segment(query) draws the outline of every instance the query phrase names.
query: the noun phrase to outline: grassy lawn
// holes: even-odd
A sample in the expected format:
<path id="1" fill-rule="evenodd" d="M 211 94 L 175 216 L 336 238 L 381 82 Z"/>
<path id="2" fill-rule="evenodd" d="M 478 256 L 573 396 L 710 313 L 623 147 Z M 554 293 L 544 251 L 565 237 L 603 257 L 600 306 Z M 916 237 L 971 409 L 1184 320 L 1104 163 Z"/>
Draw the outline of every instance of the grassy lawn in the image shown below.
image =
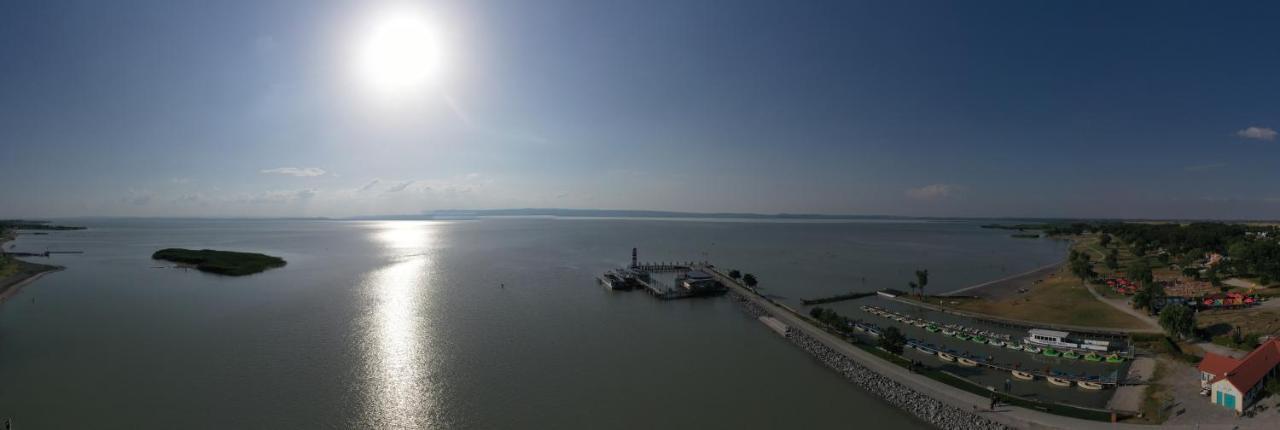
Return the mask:
<path id="1" fill-rule="evenodd" d="M 1077 278 L 1064 266 L 1055 275 L 1032 287 L 1030 292 L 1004 300 L 993 300 L 971 299 L 958 300 L 948 299 L 943 300 L 943 307 L 1013 319 L 1059 324 L 1126 329 L 1147 328 L 1142 322 L 1131 316 L 1099 301 L 1089 293 L 1081 281 Z"/>

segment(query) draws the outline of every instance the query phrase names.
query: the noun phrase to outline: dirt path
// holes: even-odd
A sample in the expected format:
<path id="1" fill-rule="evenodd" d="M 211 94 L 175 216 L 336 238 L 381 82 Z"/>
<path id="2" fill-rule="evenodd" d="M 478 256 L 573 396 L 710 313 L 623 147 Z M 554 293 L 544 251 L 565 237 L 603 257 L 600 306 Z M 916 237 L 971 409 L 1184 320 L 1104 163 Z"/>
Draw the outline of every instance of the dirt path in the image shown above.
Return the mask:
<path id="1" fill-rule="evenodd" d="M 1109 299 L 1099 294 L 1092 285 L 1085 283 L 1086 290 L 1098 300 L 1120 311 L 1130 315 L 1143 322 L 1150 329 L 1146 332 L 1162 332 L 1162 329 L 1156 320 L 1141 310 L 1134 309 L 1123 299 Z"/>

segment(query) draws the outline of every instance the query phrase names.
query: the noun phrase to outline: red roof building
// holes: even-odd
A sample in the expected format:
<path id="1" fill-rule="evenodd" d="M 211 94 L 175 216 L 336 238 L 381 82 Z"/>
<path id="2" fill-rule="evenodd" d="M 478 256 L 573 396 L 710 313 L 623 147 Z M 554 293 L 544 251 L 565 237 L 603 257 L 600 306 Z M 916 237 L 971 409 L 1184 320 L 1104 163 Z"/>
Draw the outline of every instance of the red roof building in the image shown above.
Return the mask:
<path id="1" fill-rule="evenodd" d="M 1242 412 L 1248 404 L 1253 402 L 1267 379 L 1275 377 L 1280 373 L 1280 339 L 1270 339 L 1243 358 L 1239 360 L 1208 352 L 1198 367 L 1201 372 L 1202 385 L 1206 380 L 1212 390 L 1211 402 Z"/>

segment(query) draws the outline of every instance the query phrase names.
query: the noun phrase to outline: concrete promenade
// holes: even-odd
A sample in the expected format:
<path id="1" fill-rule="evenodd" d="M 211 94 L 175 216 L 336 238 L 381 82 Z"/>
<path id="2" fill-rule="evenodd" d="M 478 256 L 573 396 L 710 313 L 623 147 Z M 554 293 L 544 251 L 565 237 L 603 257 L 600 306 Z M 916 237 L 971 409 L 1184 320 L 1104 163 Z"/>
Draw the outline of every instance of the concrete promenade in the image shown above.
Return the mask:
<path id="1" fill-rule="evenodd" d="M 817 327 L 783 307 L 764 299 L 749 289 L 715 270 L 708 270 L 732 291 L 748 299 L 794 330 L 798 330 L 836 351 L 879 374 L 892 379 L 914 390 L 955 407 L 965 410 L 973 410 L 987 418 L 1011 427 L 1026 429 L 1115 429 L 1154 430 L 1157 426 L 1092 421 L 1060 416 L 1008 405 L 1000 405 L 994 413 L 986 411 L 990 402 L 988 397 L 977 395 L 912 372 L 902 367 L 879 358 Z M 1237 423 L 1159 426 L 1159 428 L 1186 429 L 1216 429 L 1251 428 Z"/>

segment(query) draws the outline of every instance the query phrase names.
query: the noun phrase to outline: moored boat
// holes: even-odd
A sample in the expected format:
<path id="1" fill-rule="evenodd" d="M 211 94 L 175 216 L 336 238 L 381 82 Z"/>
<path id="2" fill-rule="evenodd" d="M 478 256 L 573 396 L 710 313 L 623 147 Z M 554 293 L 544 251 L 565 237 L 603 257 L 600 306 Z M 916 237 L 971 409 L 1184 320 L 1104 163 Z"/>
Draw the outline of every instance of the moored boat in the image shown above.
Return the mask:
<path id="1" fill-rule="evenodd" d="M 940 328 L 935 325 L 929 325 L 924 329 L 927 331 L 933 333 L 940 331 Z"/>
<path id="2" fill-rule="evenodd" d="M 976 343 L 985 344 L 989 340 L 985 337 L 981 335 L 974 335 L 970 340 Z"/>
<path id="3" fill-rule="evenodd" d="M 956 333 L 955 337 L 961 340 L 966 340 L 970 339 L 970 335 L 966 333 Z"/>
<path id="4" fill-rule="evenodd" d="M 1046 378 L 1049 383 L 1053 385 L 1067 387 L 1071 386 L 1072 382 L 1069 380 L 1060 378 L 1053 376 L 1049 376 Z"/>
<path id="5" fill-rule="evenodd" d="M 937 354 L 938 358 L 944 361 L 952 362 L 956 361 L 956 357 L 950 354 L 943 352 L 939 351 Z"/>
<path id="6" fill-rule="evenodd" d="M 1014 350 L 1022 350 L 1023 346 L 1019 343 L 1015 342 L 1007 342 L 1005 345 L 1006 348 Z"/>
<path id="7" fill-rule="evenodd" d="M 948 336 L 954 336 L 956 333 L 956 331 L 949 328 L 945 328 L 941 330 L 941 334 Z"/>
<path id="8" fill-rule="evenodd" d="M 964 357 L 959 357 L 957 361 L 961 365 L 973 367 L 973 366 L 977 366 L 979 364 L 977 362 L 971 359 Z"/>
<path id="9" fill-rule="evenodd" d="M 1079 354 L 1073 351 L 1067 350 L 1069 351 L 1064 352 L 1061 356 L 1066 359 L 1076 359 L 1081 358 Z"/>
<path id="10" fill-rule="evenodd" d="M 1034 375 L 1030 373 L 1017 370 L 1012 370 L 1011 372 L 1014 378 L 1024 380 L 1034 380 Z"/>
<path id="11" fill-rule="evenodd" d="M 1103 389 L 1103 385 L 1101 383 L 1090 381 L 1078 381 L 1078 386 L 1084 389 L 1093 390 L 1099 390 Z"/>
<path id="12" fill-rule="evenodd" d="M 924 328 L 930 324 L 927 321 L 923 320 L 918 320 L 914 325 L 918 328 Z"/>
<path id="13" fill-rule="evenodd" d="M 1126 360 L 1117 354 L 1111 354 L 1106 357 L 1105 360 L 1108 363 L 1122 363 Z"/>
<path id="14" fill-rule="evenodd" d="M 1102 360 L 1103 358 L 1101 355 L 1091 352 L 1083 356 L 1083 360 L 1094 362 L 1098 362 Z"/>
<path id="15" fill-rule="evenodd" d="M 1040 352 L 1041 354 L 1042 350 L 1040 347 L 1032 345 L 1024 345 L 1023 348 L 1024 351 L 1035 354 Z"/>
<path id="16" fill-rule="evenodd" d="M 1057 357 L 1061 356 L 1061 352 L 1058 351 L 1052 348 L 1045 348 L 1042 352 L 1043 355 L 1050 357 Z"/>
<path id="17" fill-rule="evenodd" d="M 994 338 L 990 338 L 988 342 L 991 345 L 997 347 L 1001 347 L 1005 346 L 1005 341 Z"/>

